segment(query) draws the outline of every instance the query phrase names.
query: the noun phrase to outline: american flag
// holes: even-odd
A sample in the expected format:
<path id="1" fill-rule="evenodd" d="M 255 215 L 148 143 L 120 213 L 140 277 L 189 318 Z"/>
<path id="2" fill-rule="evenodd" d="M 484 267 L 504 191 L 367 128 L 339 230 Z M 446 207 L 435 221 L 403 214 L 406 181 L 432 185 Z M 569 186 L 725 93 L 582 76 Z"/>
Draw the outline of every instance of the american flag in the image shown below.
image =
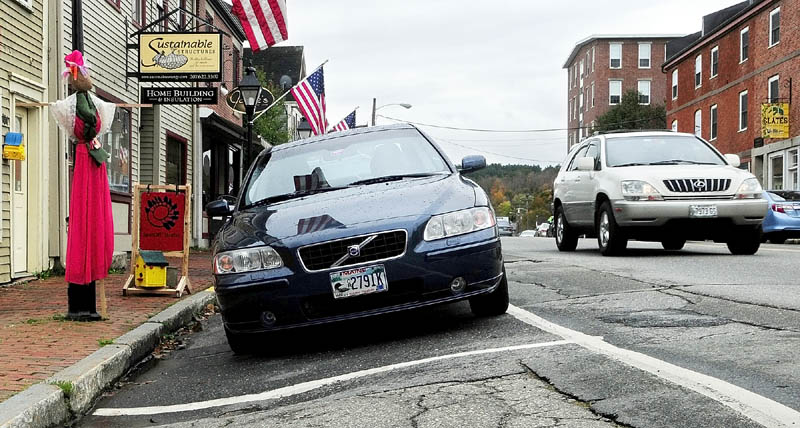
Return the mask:
<path id="1" fill-rule="evenodd" d="M 315 135 L 325 134 L 328 124 L 326 117 L 325 118 L 326 111 L 323 68 L 321 66 L 319 69 L 297 85 L 291 89 L 291 93 L 297 103 L 300 110 L 307 120 Z"/>
<path id="2" fill-rule="evenodd" d="M 233 0 L 233 12 L 239 19 L 248 39 L 252 51 L 257 52 L 287 39 L 288 35 L 286 20 L 286 5 L 285 0 Z"/>
<path id="3" fill-rule="evenodd" d="M 356 116 L 356 112 L 355 110 L 348 115 L 331 130 L 336 131 L 344 131 L 350 129 L 355 128 Z"/>

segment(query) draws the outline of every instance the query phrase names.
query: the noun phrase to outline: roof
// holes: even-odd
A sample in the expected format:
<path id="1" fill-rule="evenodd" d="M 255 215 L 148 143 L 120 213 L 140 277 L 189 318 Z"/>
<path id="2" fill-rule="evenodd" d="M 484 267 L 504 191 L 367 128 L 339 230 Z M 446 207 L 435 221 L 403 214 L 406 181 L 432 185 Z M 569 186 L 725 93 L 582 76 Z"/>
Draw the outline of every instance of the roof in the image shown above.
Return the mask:
<path id="1" fill-rule="evenodd" d="M 250 48 L 245 48 L 243 57 L 247 60 L 252 60 L 253 66 L 262 70 L 270 81 L 275 87 L 288 89 L 296 84 L 306 77 L 305 73 L 304 46 L 273 46 L 254 54 Z M 286 98 L 292 100 L 291 95 Z"/>
<path id="2" fill-rule="evenodd" d="M 576 43 L 576 44 L 563 66 L 562 68 L 568 68 L 581 49 L 588 44 L 596 40 L 619 40 L 626 39 L 643 40 L 666 39 L 671 39 L 681 37 L 681 34 L 594 34 Z"/>
<path id="3" fill-rule="evenodd" d="M 707 40 L 718 36 L 720 31 L 724 30 L 726 26 L 742 17 L 765 2 L 764 0 L 747 0 L 724 9 L 719 10 L 703 17 L 702 22 L 702 29 L 700 33 L 695 33 L 690 36 L 696 36 L 689 40 L 677 41 L 677 45 L 670 47 L 673 42 L 669 43 L 667 49 L 667 58 L 661 69 L 665 69 L 672 62 L 701 44 Z"/>
<path id="4" fill-rule="evenodd" d="M 139 253 L 145 264 L 149 266 L 160 266 L 162 267 L 170 265 L 161 251 L 141 250 L 140 249 Z"/>
<path id="5" fill-rule="evenodd" d="M 227 26 L 230 30 L 232 34 L 239 42 L 243 42 L 246 38 L 244 30 L 239 19 L 233 14 L 231 5 L 221 0 L 207 0 L 208 3 L 211 4 L 214 9 L 216 9 L 220 18 L 224 20 Z"/>
<path id="6" fill-rule="evenodd" d="M 366 127 L 354 128 L 344 131 L 339 131 L 309 138 L 295 141 L 273 147 L 271 151 L 278 151 L 304 145 L 332 139 L 355 135 L 359 135 L 390 130 L 407 129 L 417 129 L 415 126 L 407 123 L 400 123 L 396 124 Z"/>

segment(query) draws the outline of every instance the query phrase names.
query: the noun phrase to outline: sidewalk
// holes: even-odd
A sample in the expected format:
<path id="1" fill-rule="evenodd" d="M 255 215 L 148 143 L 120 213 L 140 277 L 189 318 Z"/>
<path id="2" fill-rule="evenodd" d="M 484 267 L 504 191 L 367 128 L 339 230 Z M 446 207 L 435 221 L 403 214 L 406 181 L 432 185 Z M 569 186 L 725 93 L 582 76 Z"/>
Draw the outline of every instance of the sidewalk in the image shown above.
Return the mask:
<path id="1" fill-rule="evenodd" d="M 23 284 L 0 288 L 0 381 L 0 402 L 88 356 L 105 344 L 138 326 L 167 307 L 187 297 L 186 293 L 181 299 L 158 296 L 122 296 L 122 288 L 129 273 L 109 275 L 105 282 L 109 320 L 87 323 L 62 320 L 67 308 L 67 286 L 63 276 L 33 281 Z M 192 252 L 190 256 L 189 273 L 193 293 L 206 289 L 212 285 L 210 252 Z M 97 307 L 99 312 L 100 303 L 98 283 Z"/>

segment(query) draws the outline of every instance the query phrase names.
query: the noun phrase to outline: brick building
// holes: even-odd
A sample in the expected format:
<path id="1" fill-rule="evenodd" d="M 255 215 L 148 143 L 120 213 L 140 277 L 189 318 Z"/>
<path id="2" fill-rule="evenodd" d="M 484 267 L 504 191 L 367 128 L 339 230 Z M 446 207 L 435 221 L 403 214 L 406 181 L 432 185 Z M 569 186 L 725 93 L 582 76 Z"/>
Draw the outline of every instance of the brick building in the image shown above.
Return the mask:
<path id="1" fill-rule="evenodd" d="M 666 44 L 680 36 L 663 34 L 643 35 L 593 35 L 577 43 L 563 66 L 568 72 L 568 148 L 579 142 L 587 136 L 594 120 L 620 101 L 623 94 L 631 89 L 640 91 L 640 101 L 645 104 L 665 104 L 667 90 L 665 77 L 660 66 L 666 58 Z"/>
<path id="2" fill-rule="evenodd" d="M 792 78 L 800 72 L 800 14 L 800 0 L 752 0 L 739 3 L 704 17 L 702 31 L 674 42 L 668 47 L 669 55 L 663 67 L 672 91 L 667 104 L 668 123 L 675 129 L 682 132 L 694 132 L 712 143 L 722 152 L 739 154 L 743 162 L 741 167 L 750 169 L 762 182 L 763 187 L 775 189 L 799 189 L 798 162 L 798 149 L 800 142 L 792 122 L 797 121 L 798 111 L 790 100 Z M 761 139 L 761 105 L 769 100 L 790 102 L 790 135 L 796 137 L 783 140 Z"/>

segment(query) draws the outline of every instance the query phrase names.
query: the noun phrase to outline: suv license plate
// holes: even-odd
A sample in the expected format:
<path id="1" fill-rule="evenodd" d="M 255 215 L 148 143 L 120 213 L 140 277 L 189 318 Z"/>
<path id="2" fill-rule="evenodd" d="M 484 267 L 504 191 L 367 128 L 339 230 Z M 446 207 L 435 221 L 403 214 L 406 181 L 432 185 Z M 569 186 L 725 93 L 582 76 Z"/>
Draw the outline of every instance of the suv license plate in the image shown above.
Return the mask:
<path id="1" fill-rule="evenodd" d="M 330 273 L 330 280 L 334 297 L 337 299 L 386 291 L 388 290 L 388 283 L 384 266 L 382 265 L 375 265 L 373 266 L 359 267 Z"/>
<path id="2" fill-rule="evenodd" d="M 718 216 L 718 211 L 716 205 L 689 205 L 689 217 L 694 218 L 709 218 Z"/>

